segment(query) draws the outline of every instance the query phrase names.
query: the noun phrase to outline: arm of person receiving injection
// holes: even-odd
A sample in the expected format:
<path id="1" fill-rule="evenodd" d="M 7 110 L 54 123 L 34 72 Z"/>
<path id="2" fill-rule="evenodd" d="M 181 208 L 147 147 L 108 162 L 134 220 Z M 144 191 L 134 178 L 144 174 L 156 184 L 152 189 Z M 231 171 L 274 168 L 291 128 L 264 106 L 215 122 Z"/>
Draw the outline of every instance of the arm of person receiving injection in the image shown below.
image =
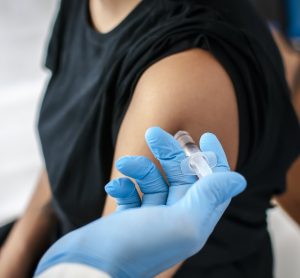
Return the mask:
<path id="1" fill-rule="evenodd" d="M 297 114 L 300 123 L 300 52 L 293 48 L 291 43 L 288 43 L 282 34 L 276 28 L 272 28 L 272 34 L 275 41 L 279 49 L 284 63 L 285 69 L 286 79 L 290 88 L 292 95 L 292 103 Z M 279 196 L 275 196 L 277 202 L 292 218 L 300 226 L 300 163 L 300 157 L 299 156 L 289 169 L 287 175 L 287 188 L 286 192 Z M 294 35 L 298 33 L 298 44 L 300 41 L 300 25 L 299 21 L 300 15 L 300 11 L 298 11 L 299 17 L 295 17 L 297 10 L 293 11 L 294 19 L 294 25 L 290 27 L 292 27 Z M 289 23 L 292 24 L 293 20 Z"/>
<path id="2" fill-rule="evenodd" d="M 140 155 L 148 157 L 161 169 L 161 167 L 154 158 L 144 140 L 145 131 L 152 126 L 159 126 L 173 134 L 180 130 L 187 130 L 193 138 L 198 138 L 207 131 L 213 132 L 219 137 L 226 152 L 231 169 L 235 169 L 238 149 L 238 115 L 234 89 L 229 77 L 225 71 L 212 55 L 204 50 L 194 49 L 165 58 L 158 62 L 145 71 L 138 83 L 127 111 L 120 128 L 115 149 L 114 163 L 123 155 Z M 115 201 L 108 196 L 103 215 L 107 215 L 115 211 L 116 207 Z M 111 176 L 112 180 L 123 175 L 113 166 Z M 169 277 L 175 273 L 176 267 L 165 275 Z M 180 176 L 176 183 L 181 184 Z M 170 159 L 166 155 L 165 159 Z"/>

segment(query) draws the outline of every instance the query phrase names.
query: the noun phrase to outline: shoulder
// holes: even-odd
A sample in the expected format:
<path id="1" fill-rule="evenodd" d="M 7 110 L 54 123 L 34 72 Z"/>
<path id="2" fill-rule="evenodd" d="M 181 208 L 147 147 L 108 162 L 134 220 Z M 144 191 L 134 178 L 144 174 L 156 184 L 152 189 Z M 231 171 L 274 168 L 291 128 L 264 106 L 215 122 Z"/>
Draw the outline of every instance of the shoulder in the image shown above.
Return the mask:
<path id="1" fill-rule="evenodd" d="M 147 95 L 153 97 L 157 95 L 164 98 L 176 97 L 182 101 L 187 101 L 191 96 L 195 100 L 195 95 L 199 101 L 208 96 L 212 98 L 213 96 L 227 99 L 228 97 L 224 91 L 234 96 L 234 89 L 230 78 L 219 62 L 207 51 L 199 49 L 193 49 L 170 56 L 159 61 L 146 70 L 140 79 L 136 87 L 136 94 Z M 214 99 L 214 101 L 218 101 L 218 99 Z"/>
<path id="2" fill-rule="evenodd" d="M 199 49 L 193 49 L 170 56 L 159 61 L 145 71 L 141 77 L 136 87 L 128 112 L 139 116 L 142 121 L 146 120 L 152 123 L 157 123 L 171 132 L 175 132 L 180 129 L 188 130 L 195 138 L 199 138 L 201 134 L 208 131 L 216 133 L 221 139 L 224 138 L 223 143 L 229 145 L 229 141 L 234 149 L 231 160 L 234 161 L 237 155 L 238 133 L 238 114 L 234 88 L 228 75 L 221 65 L 209 52 Z"/>

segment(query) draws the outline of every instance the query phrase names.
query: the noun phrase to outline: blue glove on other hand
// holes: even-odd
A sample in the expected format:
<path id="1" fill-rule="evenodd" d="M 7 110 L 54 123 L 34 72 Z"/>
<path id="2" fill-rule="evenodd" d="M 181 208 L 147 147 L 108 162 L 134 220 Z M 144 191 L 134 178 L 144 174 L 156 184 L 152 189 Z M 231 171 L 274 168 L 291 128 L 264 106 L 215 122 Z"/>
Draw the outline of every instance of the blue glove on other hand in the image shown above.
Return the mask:
<path id="1" fill-rule="evenodd" d="M 153 136 L 174 140 L 170 148 L 166 153 L 170 154 L 174 150 L 177 155 L 170 157 L 162 156 L 160 152 L 155 153 L 153 146 L 164 145 L 165 141 L 151 141 L 150 147 L 162 164 L 171 187 L 181 186 L 188 187 L 179 194 L 174 194 L 179 201 L 172 201 L 173 205 L 168 206 L 164 205 L 168 200 L 168 188 L 157 168 L 149 161 L 144 164 L 139 163 L 140 167 L 131 173 L 136 173 L 141 169 L 145 175 L 139 174 L 137 180 L 142 192 L 148 197 L 143 197 L 142 208 L 137 208 L 142 205 L 132 181 L 125 178 L 111 181 L 107 187 L 107 191 L 117 196 L 120 208 L 119 212 L 95 221 L 75 231 L 68 234 L 55 243 L 46 253 L 40 262 L 36 272 L 37 275 L 55 264 L 70 262 L 88 265 L 106 272 L 113 277 L 152 277 L 196 253 L 201 249 L 228 205 L 231 198 L 238 194 L 245 189 L 246 181 L 241 175 L 230 171 L 223 151 L 215 136 L 210 134 L 203 137 L 200 144 L 203 151 L 202 142 L 211 151 L 216 152 L 218 159 L 217 171 L 228 171 L 223 173 L 215 173 L 196 182 L 192 185 L 186 180 L 179 182 L 184 177 L 177 171 L 173 177 L 171 171 L 177 170 L 178 163 L 171 163 L 167 161 L 180 160 L 176 142 L 172 137 L 160 129 L 156 128 L 147 132 L 155 132 Z M 135 165 L 136 159 L 126 158 Z M 127 169 L 123 160 L 120 168 Z M 142 158 L 137 158 L 138 162 Z"/>

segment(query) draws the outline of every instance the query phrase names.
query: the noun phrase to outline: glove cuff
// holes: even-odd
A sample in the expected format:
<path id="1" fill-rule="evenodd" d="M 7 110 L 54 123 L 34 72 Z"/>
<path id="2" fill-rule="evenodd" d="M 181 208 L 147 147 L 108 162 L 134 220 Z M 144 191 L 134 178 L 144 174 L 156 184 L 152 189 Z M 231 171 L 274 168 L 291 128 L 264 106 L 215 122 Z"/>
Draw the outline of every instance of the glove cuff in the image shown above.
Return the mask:
<path id="1" fill-rule="evenodd" d="M 98 257 L 97 258 L 80 253 L 71 253 L 73 254 L 62 253 L 55 256 L 46 261 L 39 264 L 35 272 L 34 277 L 36 277 L 41 274 L 48 269 L 58 264 L 65 263 L 72 263 L 81 264 L 95 268 L 108 274 L 112 277 L 117 278 L 128 278 L 132 277 L 125 270 L 111 262 L 108 262 L 107 259 L 103 259 Z"/>

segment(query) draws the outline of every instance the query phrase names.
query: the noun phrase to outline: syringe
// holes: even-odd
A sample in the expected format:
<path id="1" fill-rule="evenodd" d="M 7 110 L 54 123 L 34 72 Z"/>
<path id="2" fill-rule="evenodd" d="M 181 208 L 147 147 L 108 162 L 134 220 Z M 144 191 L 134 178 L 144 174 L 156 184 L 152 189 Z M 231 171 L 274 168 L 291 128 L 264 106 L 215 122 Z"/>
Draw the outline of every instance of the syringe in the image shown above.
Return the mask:
<path id="1" fill-rule="evenodd" d="M 189 166 L 191 170 L 193 170 L 200 180 L 201 176 L 202 177 L 209 175 L 213 173 L 211 168 L 212 168 L 216 165 L 209 165 L 212 164 L 217 164 L 214 162 L 210 163 L 208 158 L 200 149 L 195 143 L 194 141 L 188 132 L 184 131 L 179 131 L 175 134 L 174 138 L 178 141 L 180 145 L 183 149 L 185 153 L 188 158 L 188 166 Z M 215 155 L 212 159 L 212 160 L 216 160 L 216 159 Z"/>

